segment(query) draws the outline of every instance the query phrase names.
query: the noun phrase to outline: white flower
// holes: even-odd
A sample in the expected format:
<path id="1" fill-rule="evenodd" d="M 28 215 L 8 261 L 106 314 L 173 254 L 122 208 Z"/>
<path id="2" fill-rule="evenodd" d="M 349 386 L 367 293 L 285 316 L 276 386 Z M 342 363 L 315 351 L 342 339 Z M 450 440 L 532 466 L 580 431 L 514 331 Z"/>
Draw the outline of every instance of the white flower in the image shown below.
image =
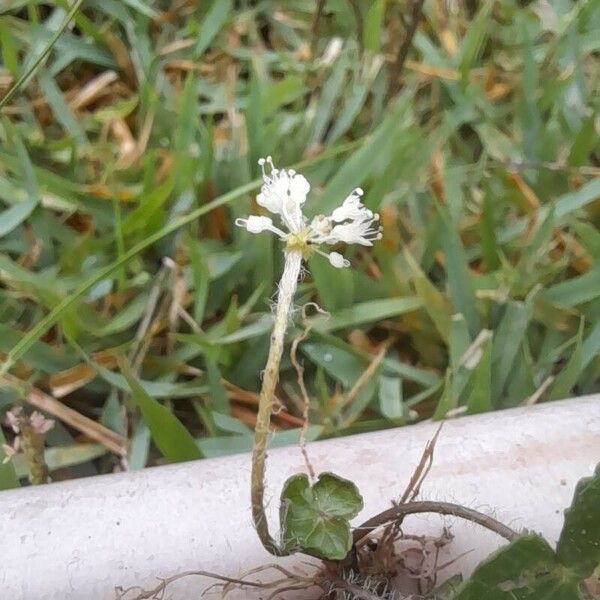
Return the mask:
<path id="1" fill-rule="evenodd" d="M 33 431 L 39 435 L 43 435 L 49 431 L 53 428 L 55 424 L 54 420 L 45 418 L 40 412 L 34 411 L 29 417 L 31 428 L 32 426 Z"/>
<path id="2" fill-rule="evenodd" d="M 364 191 L 357 187 L 330 216 L 318 215 L 309 223 L 302 210 L 311 186 L 304 176 L 292 170 L 276 169 L 270 156 L 258 161 L 263 173 L 263 184 L 257 198 L 257 203 L 272 213 L 279 215 L 284 230 L 275 226 L 269 217 L 261 216 L 251 216 L 246 219 L 236 219 L 236 225 L 243 227 L 251 233 L 272 232 L 287 244 L 289 248 L 310 249 L 326 257 L 332 266 L 339 268 L 350 266 L 350 262 L 337 252 L 326 253 L 316 248 L 322 244 L 334 245 L 340 243 L 372 246 L 374 241 L 382 238 L 381 228 L 378 224 L 379 216 L 364 206 L 361 200 Z M 265 164 L 269 164 L 270 172 L 265 172 Z"/>

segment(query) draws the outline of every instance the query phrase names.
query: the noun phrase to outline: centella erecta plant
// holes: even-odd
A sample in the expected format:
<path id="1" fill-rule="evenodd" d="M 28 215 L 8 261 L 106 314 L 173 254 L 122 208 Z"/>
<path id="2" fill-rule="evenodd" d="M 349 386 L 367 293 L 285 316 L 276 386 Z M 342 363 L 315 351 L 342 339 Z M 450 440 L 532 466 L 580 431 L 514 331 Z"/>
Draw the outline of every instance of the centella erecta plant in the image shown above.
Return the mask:
<path id="1" fill-rule="evenodd" d="M 362 204 L 363 191 L 359 188 L 354 189 L 329 216 L 320 214 L 309 220 L 302 211 L 310 190 L 310 185 L 306 178 L 293 170 L 276 169 L 270 156 L 258 161 L 262 170 L 263 184 L 256 199 L 257 204 L 276 216 L 277 224 L 270 217 L 253 215 L 245 219 L 238 218 L 235 224 L 254 234 L 265 232 L 273 233 L 282 241 L 285 258 L 285 264 L 279 284 L 269 352 L 261 387 L 253 450 L 251 480 L 251 496 L 253 520 L 260 539 L 265 548 L 275 556 L 289 553 L 285 546 L 276 542 L 270 534 L 265 512 L 265 469 L 266 453 L 275 388 L 278 380 L 280 363 L 284 347 L 284 341 L 303 260 L 314 254 L 323 255 L 334 268 L 347 268 L 351 263 L 336 251 L 324 252 L 322 247 L 344 244 L 357 244 L 371 247 L 382 235 L 378 216 Z"/>

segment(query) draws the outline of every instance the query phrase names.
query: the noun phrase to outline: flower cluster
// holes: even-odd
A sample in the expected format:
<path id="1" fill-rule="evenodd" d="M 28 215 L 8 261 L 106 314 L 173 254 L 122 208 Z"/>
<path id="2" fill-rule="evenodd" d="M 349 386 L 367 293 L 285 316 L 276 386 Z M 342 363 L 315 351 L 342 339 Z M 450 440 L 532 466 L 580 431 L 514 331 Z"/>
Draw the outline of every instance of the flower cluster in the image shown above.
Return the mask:
<path id="1" fill-rule="evenodd" d="M 10 410 L 6 414 L 6 424 L 10 426 L 16 435 L 13 441 L 12 445 L 6 444 L 2 444 L 5 456 L 3 463 L 9 462 L 13 456 L 19 452 L 23 445 L 22 437 L 28 435 L 44 436 L 55 424 L 54 420 L 45 418 L 41 413 L 35 411 L 29 416 L 25 414 L 21 406 L 17 406 Z"/>
<path id="2" fill-rule="evenodd" d="M 276 169 L 270 156 L 259 161 L 262 170 L 264 183 L 257 197 L 257 203 L 272 213 L 278 215 L 284 229 L 275 226 L 271 218 L 264 216 L 250 216 L 246 219 L 236 219 L 236 225 L 244 228 L 251 233 L 272 232 L 285 242 L 290 249 L 311 250 L 325 256 L 334 267 L 340 268 L 350 266 L 350 262 L 337 252 L 325 253 L 317 248 L 322 244 L 334 245 L 340 243 L 372 246 L 374 241 L 381 238 L 381 228 L 378 224 L 379 216 L 367 208 L 362 203 L 363 190 L 357 187 L 330 216 L 318 215 L 309 222 L 302 210 L 311 186 L 304 176 L 292 170 Z M 265 169 L 266 164 L 269 168 L 269 173 Z"/>

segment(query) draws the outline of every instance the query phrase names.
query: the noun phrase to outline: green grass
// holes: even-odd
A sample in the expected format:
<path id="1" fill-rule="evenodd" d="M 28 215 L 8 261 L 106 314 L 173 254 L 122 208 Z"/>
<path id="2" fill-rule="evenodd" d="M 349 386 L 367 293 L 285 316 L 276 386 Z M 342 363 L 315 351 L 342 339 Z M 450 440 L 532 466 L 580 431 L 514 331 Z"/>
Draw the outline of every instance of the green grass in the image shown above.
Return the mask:
<path id="1" fill-rule="evenodd" d="M 249 235 L 233 226 L 234 218 L 256 212 L 257 158 L 270 153 L 278 164 L 300 167 L 312 184 L 309 213 L 329 212 L 356 186 L 364 187 L 367 206 L 381 213 L 385 239 L 370 252 L 352 251 L 353 269 L 334 272 L 319 256 L 311 260 L 297 298 L 298 306 L 315 299 L 331 316 L 314 315 L 310 335 L 300 347 L 311 402 L 309 439 L 383 428 L 454 411 L 473 413 L 595 392 L 600 389 L 600 182 L 597 103 L 600 10 L 594 1 L 546 3 L 490 2 L 472 13 L 466 1 L 445 14 L 443 2 L 428 1 L 401 74 L 396 71 L 406 3 L 328 1 L 317 25 L 315 2 L 181 2 L 175 12 L 171 2 L 86 0 L 66 27 L 68 3 L 9 0 L 0 10 L 0 96 L 5 95 L 0 120 L 0 352 L 2 368 L 127 439 L 130 468 L 196 456 L 215 456 L 250 449 L 260 372 L 266 359 L 271 296 L 281 267 L 281 252 L 273 238 Z M 47 440 L 55 477 L 64 478 L 112 471 L 119 459 L 61 419 Z M 285 359 L 278 396 L 286 410 L 275 419 L 274 445 L 297 441 L 301 398 L 291 362 Z M 6 384 L 0 392 L 0 411 L 8 410 L 25 393 Z M 390 347 L 365 384 L 353 389 L 384 343 Z M 14 486 L 14 472 L 2 466 L 0 483 Z M 26 82 L 8 96 L 11 82 Z M 359 29 L 353 5 L 361 9 Z"/>

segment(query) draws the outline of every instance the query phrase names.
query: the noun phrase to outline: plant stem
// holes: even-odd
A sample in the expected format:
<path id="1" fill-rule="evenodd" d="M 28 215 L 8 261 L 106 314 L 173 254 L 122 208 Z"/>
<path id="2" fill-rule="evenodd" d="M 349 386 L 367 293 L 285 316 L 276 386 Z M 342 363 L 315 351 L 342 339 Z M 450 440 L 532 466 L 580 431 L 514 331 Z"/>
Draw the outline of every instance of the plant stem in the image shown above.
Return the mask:
<path id="1" fill-rule="evenodd" d="M 285 554 L 270 534 L 264 506 L 266 452 L 270 426 L 270 422 L 275 389 L 279 375 L 279 367 L 284 347 L 284 339 L 287 328 L 302 261 L 302 253 L 296 249 L 286 253 L 284 270 L 280 281 L 275 314 L 275 320 L 271 336 L 269 353 L 264 373 L 262 386 L 259 398 L 259 403 L 252 457 L 251 490 L 252 516 L 259 537 L 266 550 L 277 556 Z"/>
<path id="2" fill-rule="evenodd" d="M 505 525 L 486 515 L 472 509 L 455 504 L 446 502 L 424 501 L 418 501 L 398 505 L 379 514 L 365 522 L 353 532 L 353 539 L 355 544 L 366 535 L 370 534 L 374 529 L 387 523 L 392 522 L 406 515 L 424 513 L 434 513 L 453 516 L 471 521 L 496 533 L 509 541 L 516 539 L 519 534 Z"/>
<path id="3" fill-rule="evenodd" d="M 35 432 L 29 422 L 29 417 L 21 418 L 20 428 L 21 447 L 29 473 L 29 480 L 32 485 L 40 485 L 48 483 L 49 472 L 45 462 L 44 449 L 44 435 Z"/>

